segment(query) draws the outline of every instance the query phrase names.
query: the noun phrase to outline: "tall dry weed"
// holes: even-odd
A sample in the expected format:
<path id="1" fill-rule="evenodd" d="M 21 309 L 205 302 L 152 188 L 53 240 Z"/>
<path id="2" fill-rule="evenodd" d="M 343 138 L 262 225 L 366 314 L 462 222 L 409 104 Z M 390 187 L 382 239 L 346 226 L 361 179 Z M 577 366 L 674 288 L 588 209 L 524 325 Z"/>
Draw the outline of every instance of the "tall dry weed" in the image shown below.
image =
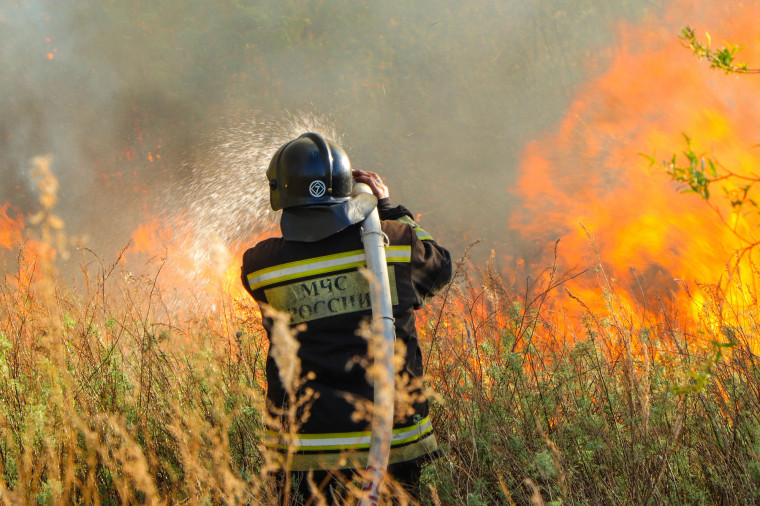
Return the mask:
<path id="1" fill-rule="evenodd" d="M 556 263 L 526 282 L 506 278 L 490 263 L 474 269 L 463 256 L 454 282 L 425 308 L 418 328 L 432 394 L 421 382 L 396 382 L 394 411 L 400 415 L 421 395 L 427 397 L 442 456 L 424 468 L 423 504 L 750 504 L 760 495 L 760 361 L 757 356 L 759 271 L 753 261 L 731 270 L 730 280 L 710 286 L 681 286 L 697 315 L 688 315 L 666 299 L 645 302 L 611 282 L 600 260 L 594 267 L 603 309 L 565 290 L 565 282 L 579 273 L 560 273 Z M 155 280 L 164 262 L 156 258 L 141 275 L 131 274 L 120 257 L 109 263 L 85 247 L 74 248 L 54 210 L 55 192 L 50 161 L 36 160 L 43 187 L 35 237 L 28 236 L 13 269 L 6 269 L 0 282 L 0 500 L 5 504 L 100 503 L 276 504 L 278 499 L 271 473 L 278 455 L 264 449 L 264 366 L 269 346 L 254 301 L 222 297 L 215 309 L 178 312 Z M 283 342 L 282 371 L 296 392 L 300 380 L 290 327 L 283 322 L 273 340 Z M 77 283 L 64 283 L 56 268 L 57 259 L 68 249 L 82 272 Z M 285 413 L 291 438 L 304 410 Z M 370 421 L 371 405 L 357 403 L 357 417 Z M 561 289 L 567 306 L 555 303 Z M 350 501 L 359 493 L 356 487 L 348 491 Z"/>
<path id="2" fill-rule="evenodd" d="M 0 288 L 0 501 L 16 504 L 205 502 L 248 504 L 267 501 L 262 472 L 261 421 L 263 362 L 266 352 L 258 315 L 246 301 L 223 301 L 224 313 L 178 316 L 170 311 L 158 286 L 154 275 L 133 276 L 119 259 L 108 265 L 85 247 L 79 249 L 82 277 L 78 285 L 63 285 L 56 271 L 56 257 L 64 257 L 72 243 L 65 236 L 63 220 L 54 214 L 57 185 L 48 159 L 34 160 L 40 179 L 41 211 L 31 219 L 38 229 L 38 238 L 28 238 L 19 253 L 16 273 L 4 273 Z"/>
<path id="3" fill-rule="evenodd" d="M 760 376 L 752 346 L 738 344 L 752 340 L 747 329 L 756 328 L 757 300 L 745 297 L 741 324 L 727 312 L 730 305 L 721 291 L 700 287 L 700 295 L 684 293 L 724 316 L 692 319 L 666 300 L 647 302 L 647 308 L 635 304 L 639 300 L 612 284 L 600 260 L 594 268 L 605 310 L 592 310 L 587 302 L 565 290 L 574 306 L 557 307 L 555 291 L 576 274 L 560 275 L 552 265 L 538 281 L 520 288 L 511 287 L 488 264 L 473 276 L 462 269 L 458 282 L 449 289 L 457 295 L 444 302 L 432 301 L 421 334 L 433 387 L 438 396 L 433 408 L 434 423 L 447 456 L 426 469 L 425 478 L 443 503 L 463 504 L 526 503 L 540 499 L 551 504 L 743 503 L 760 493 L 760 469 L 754 456 L 760 436 L 756 406 Z M 581 310 L 581 326 L 566 325 L 571 310 Z M 529 478 L 536 488 L 523 486 Z"/>

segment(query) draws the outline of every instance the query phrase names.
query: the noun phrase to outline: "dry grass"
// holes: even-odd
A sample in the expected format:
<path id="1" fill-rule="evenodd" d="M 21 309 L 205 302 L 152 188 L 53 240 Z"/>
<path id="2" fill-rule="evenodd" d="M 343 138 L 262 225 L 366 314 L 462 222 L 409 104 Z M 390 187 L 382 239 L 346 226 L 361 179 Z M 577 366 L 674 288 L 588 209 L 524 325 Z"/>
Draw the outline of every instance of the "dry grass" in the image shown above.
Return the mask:
<path id="1" fill-rule="evenodd" d="M 418 329 L 426 359 L 435 429 L 444 454 L 424 471 L 425 504 L 752 504 L 760 494 L 760 374 L 754 348 L 758 333 L 758 304 L 753 290 L 739 303 L 730 301 L 725 286 L 701 290 L 702 316 L 696 319 L 662 308 L 656 312 L 633 311 L 596 266 L 604 307 L 590 310 L 591 302 L 568 295 L 569 307 L 561 310 L 555 295 L 566 280 L 553 266 L 529 289 L 508 286 L 489 264 L 473 273 L 462 259 L 454 282 L 424 310 Z M 140 277 L 128 273 L 120 260 L 107 264 L 85 248 L 79 248 L 80 283 L 65 286 L 55 271 L 54 253 L 70 242 L 47 200 L 37 223 L 43 240 L 27 241 L 0 282 L 0 501 L 6 504 L 113 504 L 138 503 L 275 504 L 274 487 L 269 474 L 275 458 L 262 450 L 264 365 L 268 345 L 253 301 L 221 295 L 215 310 L 178 313 L 155 282 L 162 262 L 158 260 Z M 277 337 L 290 352 L 279 358 L 287 382 L 297 388 L 299 377 L 292 336 L 283 322 Z M 757 270 L 733 277 L 744 286 L 755 286 Z M 583 313 L 579 325 L 568 324 L 563 310 Z M 371 417 L 371 407 L 359 405 L 359 416 Z M 413 391 L 420 385 L 397 385 L 398 391 Z M 299 425 L 293 409 L 290 428 Z"/>
<path id="2" fill-rule="evenodd" d="M 729 301 L 727 287 L 701 287 L 700 314 L 696 319 L 665 308 L 664 300 L 658 312 L 634 311 L 627 295 L 613 291 L 600 263 L 596 267 L 603 307 L 595 309 L 571 294 L 562 307 L 546 295 L 560 282 L 553 267 L 544 272 L 543 281 L 523 290 L 509 289 L 489 265 L 477 274 L 477 283 L 463 270 L 444 309 L 439 298 L 427 311 L 424 328 L 430 383 L 443 401 L 434 407 L 436 429 L 448 456 L 427 469 L 425 477 L 443 504 L 536 504 L 539 499 L 552 504 L 752 504 L 760 494 L 760 369 L 756 353 L 759 309 L 754 293 L 747 295 L 741 308 Z M 580 309 L 583 314 L 579 325 L 567 324 L 567 311 Z"/>

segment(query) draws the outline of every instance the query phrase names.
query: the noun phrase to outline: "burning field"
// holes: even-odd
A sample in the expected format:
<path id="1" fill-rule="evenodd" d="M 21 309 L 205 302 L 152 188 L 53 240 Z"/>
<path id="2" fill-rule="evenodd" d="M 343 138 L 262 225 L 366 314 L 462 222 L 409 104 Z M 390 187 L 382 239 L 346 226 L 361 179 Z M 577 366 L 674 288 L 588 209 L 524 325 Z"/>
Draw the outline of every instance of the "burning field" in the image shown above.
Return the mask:
<path id="1" fill-rule="evenodd" d="M 0 502 L 6 504 L 273 503 L 272 458 L 261 446 L 266 339 L 258 309 L 239 283 L 240 256 L 246 247 L 278 232 L 261 173 L 277 145 L 308 128 L 355 146 L 359 164 L 376 163 L 387 169 L 393 195 L 413 200 L 421 222 L 457 257 L 455 281 L 419 313 L 418 325 L 432 399 L 432 418 L 443 454 L 423 472 L 424 504 L 746 504 L 760 497 L 760 408 L 757 181 L 760 177 L 760 78 L 751 73 L 724 72 L 695 57 L 678 36 L 684 25 L 693 25 L 698 39 L 716 50 L 735 43 L 746 47 L 735 58 L 760 66 L 759 7 L 753 2 L 683 2 L 646 2 L 641 14 L 613 20 L 614 42 L 606 50 L 587 48 L 586 79 L 572 86 L 559 120 L 550 128 L 533 122 L 515 157 L 515 174 L 482 177 L 496 186 L 449 199 L 450 185 L 466 193 L 473 179 L 440 181 L 442 195 L 409 192 L 448 160 L 439 144 L 418 149 L 430 159 L 411 170 L 394 168 L 415 149 L 400 147 L 384 162 L 368 158 L 363 142 L 375 131 L 339 133 L 335 125 L 351 116 L 337 107 L 333 115 L 288 115 L 274 123 L 237 115 L 214 122 L 207 135 L 188 127 L 179 141 L 169 128 L 205 118 L 195 109 L 180 118 L 159 114 L 154 102 L 126 91 L 121 127 L 92 133 L 114 151 L 81 140 L 75 156 L 50 139 L 50 156 L 25 159 L 26 179 L 4 167 L 10 185 L 0 195 L 0 258 L 4 267 L 0 288 Z M 389 98 L 397 126 L 387 141 L 414 146 L 416 132 L 426 140 L 445 131 L 422 133 L 413 116 L 403 117 L 408 98 Z M 278 69 L 251 77 L 241 66 L 231 79 L 236 86 L 288 87 Z M 399 82 L 390 77 L 349 87 L 354 96 L 383 96 Z M 283 27 L 281 43 L 319 39 L 315 25 Z M 42 52 L 46 64 L 60 64 L 70 48 L 51 35 Z M 503 199 L 507 187 L 509 206 L 494 202 L 494 219 L 472 205 L 473 195 Z M 0 124 L 0 141 L 8 148 L 20 143 L 5 119 Z M 459 158 L 477 151 L 479 142 L 462 133 Z M 496 166 L 509 156 L 497 151 L 483 156 L 482 166 Z M 550 12 L 554 29 L 561 33 L 568 10 Z M 383 41 L 377 50 L 383 69 L 394 64 Z M 238 48 L 250 66 L 270 58 Z M 230 16 L 254 16 L 235 2 L 226 5 Z M 442 22 L 462 14 L 453 4 L 440 11 Z M 279 19 L 272 10 L 255 14 L 257 24 Z M 91 230 L 85 213 L 73 212 L 75 201 L 93 213 Z M 403 32 L 407 26 L 393 18 L 385 28 Z M 485 6 L 474 14 L 483 24 L 491 11 Z M 493 53 L 482 66 L 494 66 L 503 53 Z M 423 106 L 424 89 L 408 79 Z M 505 130 L 491 138 L 495 146 L 511 131 Z M 455 107 L 468 106 L 452 91 Z M 185 141 L 201 146 L 185 153 Z"/>
<path id="2" fill-rule="evenodd" d="M 683 57 L 683 41 L 673 37 L 664 45 L 658 33 L 643 33 L 632 26 L 620 27 L 621 47 L 607 73 L 582 89 L 557 130 L 528 145 L 520 166 L 520 175 L 514 193 L 522 202 L 510 221 L 526 242 L 540 248 L 558 237 L 564 266 L 591 266 L 595 254 L 607 272 L 605 283 L 628 291 L 627 306 L 643 315 L 657 313 L 665 301 L 674 302 L 686 318 L 698 318 L 706 303 L 695 286 L 713 285 L 737 307 L 753 301 L 754 273 L 753 255 L 747 249 L 756 244 L 757 212 L 751 186 L 758 176 L 760 130 L 756 120 L 760 111 L 751 96 L 757 93 L 760 82 L 754 77 L 723 74 Z M 702 7 L 710 20 L 714 40 L 724 40 L 727 35 L 746 41 L 747 49 L 737 55 L 750 61 L 760 60 L 758 34 L 752 23 L 758 6 L 733 4 L 729 6 Z M 677 195 L 679 190 L 689 190 L 689 186 L 668 175 L 691 164 L 687 154 L 696 158 L 695 169 L 710 177 L 710 161 L 718 167 L 709 190 L 709 205 L 697 194 Z M 570 291 L 595 309 L 600 308 L 596 276 L 589 283 L 575 282 Z M 676 8 L 671 16 L 682 15 Z"/>

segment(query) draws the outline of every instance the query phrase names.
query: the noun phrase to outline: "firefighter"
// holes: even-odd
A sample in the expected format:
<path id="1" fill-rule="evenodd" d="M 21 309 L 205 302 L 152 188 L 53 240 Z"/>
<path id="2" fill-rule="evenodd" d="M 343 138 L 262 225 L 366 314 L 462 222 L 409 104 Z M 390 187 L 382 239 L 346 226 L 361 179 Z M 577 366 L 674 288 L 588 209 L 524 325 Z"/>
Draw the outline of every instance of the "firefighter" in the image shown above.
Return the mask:
<path id="1" fill-rule="evenodd" d="M 406 406 L 396 406 L 388 472 L 414 496 L 418 495 L 421 465 L 437 453 L 437 445 L 422 388 L 423 360 L 416 333 L 414 312 L 451 280 L 452 266 L 449 253 L 413 220 L 413 214 L 403 206 L 391 206 L 388 189 L 376 173 L 351 169 L 349 158 L 340 146 L 315 133 L 307 133 L 281 146 L 274 155 L 267 170 L 271 208 L 282 211 L 280 225 L 282 237 L 263 240 L 244 253 L 241 278 L 245 288 L 262 308 L 263 324 L 271 341 L 266 367 L 268 424 L 265 445 L 285 457 L 291 445 L 287 467 L 300 494 L 307 498 L 311 493 L 307 478 L 320 487 L 335 477 L 348 477 L 366 465 L 370 436 L 370 420 L 355 413 L 359 403 L 373 400 L 373 388 L 366 376 L 368 342 L 357 334 L 361 322 L 370 320 L 369 284 L 359 268 L 364 265 L 364 252 L 360 236 L 362 222 L 376 206 L 389 242 L 386 250 L 397 342 L 403 342 L 403 366 L 397 368 L 397 385 L 406 385 L 403 395 L 397 390 L 396 399 L 407 399 Z M 280 376 L 272 336 L 273 320 L 269 307 L 289 315 L 291 328 L 296 328 L 301 379 L 295 397 L 289 394 Z M 300 408 L 297 427 L 287 427 L 293 421 L 284 414 L 293 399 L 306 399 Z M 353 181 L 366 183 L 373 191 L 352 197 Z M 296 431 L 296 438 L 285 436 Z"/>

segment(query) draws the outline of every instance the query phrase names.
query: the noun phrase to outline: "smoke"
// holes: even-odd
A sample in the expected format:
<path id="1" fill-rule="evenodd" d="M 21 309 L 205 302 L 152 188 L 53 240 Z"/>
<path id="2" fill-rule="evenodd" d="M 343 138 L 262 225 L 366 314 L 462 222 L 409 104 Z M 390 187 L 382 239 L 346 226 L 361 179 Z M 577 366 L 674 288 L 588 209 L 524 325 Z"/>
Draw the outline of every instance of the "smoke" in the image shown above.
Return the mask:
<path id="1" fill-rule="evenodd" d="M 391 188 L 392 199 L 419 213 L 427 229 L 458 252 L 469 241 L 482 238 L 497 247 L 511 244 L 504 223 L 513 205 L 509 196 L 522 146 L 539 132 L 550 128 L 563 114 L 577 85 L 603 70 L 619 19 L 637 19 L 660 8 L 657 0 L 630 0 L 612 8 L 607 1 L 443 0 L 410 2 L 237 0 L 202 2 L 91 0 L 72 2 L 5 0 L 0 8 L 0 203 L 9 202 L 26 214 L 35 211 L 35 191 L 29 175 L 31 157 L 52 154 L 53 168 L 61 183 L 59 212 L 71 233 L 91 236 L 93 250 L 107 257 L 126 245 L 134 228 L 157 215 L 169 222 L 182 213 L 200 230 L 226 241 L 243 240 L 273 222 L 265 197 L 263 172 L 274 149 L 301 128 L 312 127 L 341 140 L 355 167 L 381 172 Z"/>

